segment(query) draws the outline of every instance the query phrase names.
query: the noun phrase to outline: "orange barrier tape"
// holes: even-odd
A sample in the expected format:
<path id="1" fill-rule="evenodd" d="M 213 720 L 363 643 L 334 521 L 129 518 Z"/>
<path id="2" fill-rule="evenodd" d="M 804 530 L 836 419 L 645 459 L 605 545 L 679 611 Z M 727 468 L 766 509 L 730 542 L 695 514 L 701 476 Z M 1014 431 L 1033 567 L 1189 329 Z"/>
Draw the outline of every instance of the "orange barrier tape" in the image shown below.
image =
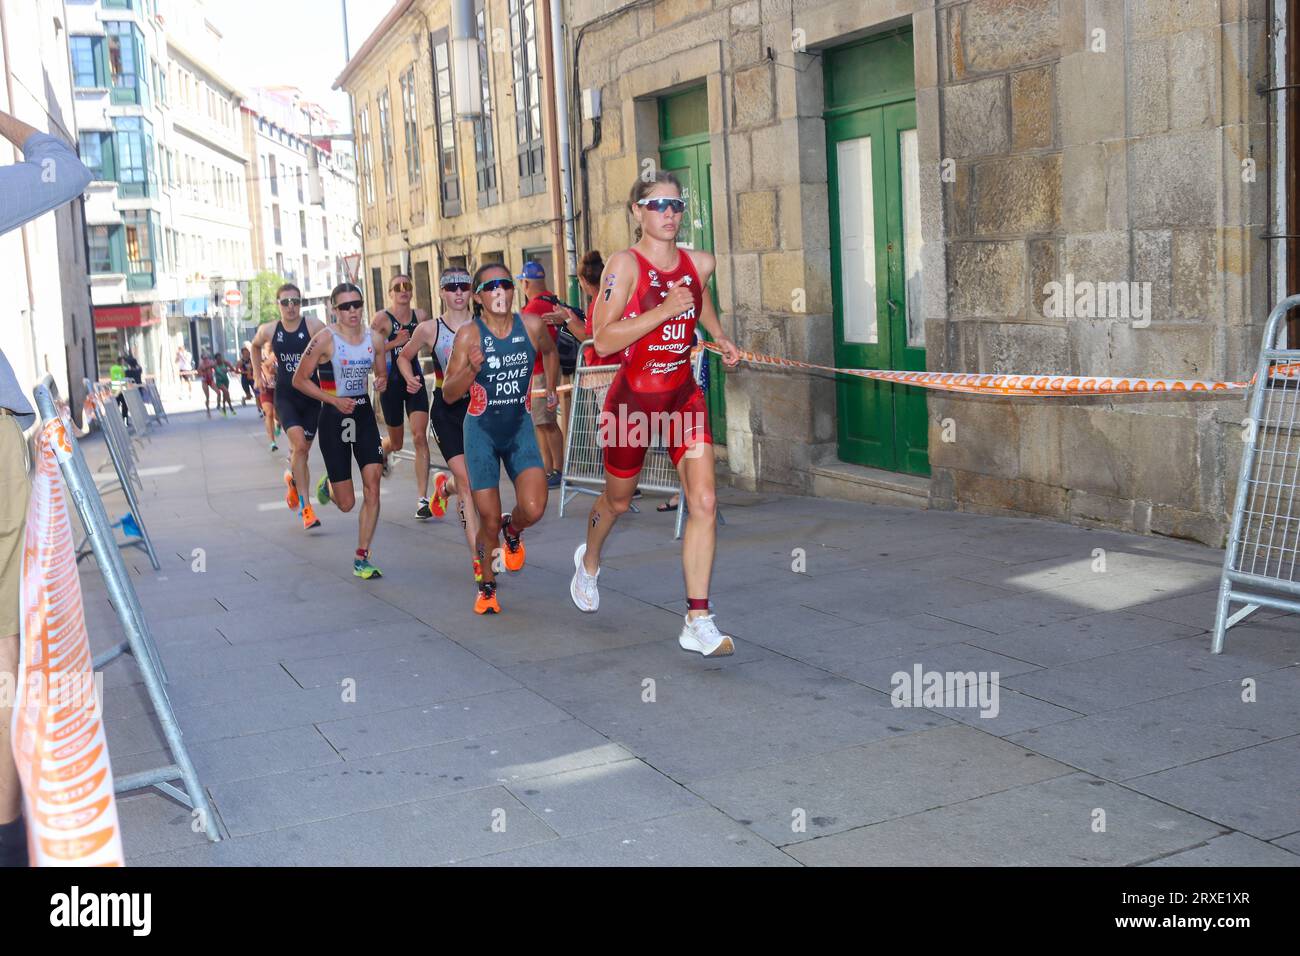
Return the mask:
<path id="1" fill-rule="evenodd" d="M 64 489 L 57 461 L 65 461 L 73 452 L 64 419 L 48 422 L 40 432 L 25 533 L 20 592 L 22 637 L 17 700 L 14 707 L 12 747 L 21 785 L 29 839 L 29 859 L 33 866 L 120 866 L 124 863 L 111 768 L 90 654 L 69 515 L 69 498 Z"/>
<path id="2" fill-rule="evenodd" d="M 1183 392 L 1233 392 L 1247 390 L 1251 383 L 1110 376 L 1001 374 L 872 370 L 831 367 L 742 350 L 738 350 L 741 360 L 753 365 L 816 370 L 945 391 L 1016 396 L 1074 396 L 1078 395 Z M 1286 377 L 1293 376 L 1300 365 L 1278 367 L 1273 373 Z M 703 347 L 719 356 L 722 350 L 714 343 L 706 342 Z"/>

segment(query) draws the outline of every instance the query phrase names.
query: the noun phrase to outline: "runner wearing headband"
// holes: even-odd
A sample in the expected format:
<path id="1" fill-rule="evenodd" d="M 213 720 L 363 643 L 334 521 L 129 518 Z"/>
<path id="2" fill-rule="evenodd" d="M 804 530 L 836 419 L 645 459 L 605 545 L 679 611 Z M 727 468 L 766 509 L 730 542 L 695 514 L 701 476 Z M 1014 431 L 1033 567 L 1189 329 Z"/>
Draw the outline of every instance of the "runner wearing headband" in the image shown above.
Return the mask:
<path id="1" fill-rule="evenodd" d="M 505 265 L 485 264 L 474 275 L 475 318 L 457 332 L 442 389 L 445 400 L 454 404 L 468 393 L 470 401 L 463 427 L 468 477 L 480 523 L 476 551 L 478 594 L 474 609 L 476 613 L 499 613 L 493 557 L 500 533 L 505 537 L 503 560 L 506 570 L 519 571 L 526 561 L 521 532 L 538 521 L 545 512 L 548 490 L 529 411 L 531 374 L 536 355 L 541 353 L 546 377 L 546 400 L 553 409 L 558 403 L 559 357 L 554 343 L 540 318 L 521 315 L 513 310 L 514 283 Z M 499 485 L 502 464 L 514 486 L 516 503 L 513 513 L 502 515 Z"/>
<path id="2" fill-rule="evenodd" d="M 445 310 L 437 320 L 420 324 L 397 360 L 398 373 L 409 390 L 417 387 L 411 356 L 428 346 L 433 352 L 435 376 L 430 422 L 441 452 L 454 477 L 451 489 L 445 473 L 439 472 L 435 479 L 434 493 L 428 504 L 433 516 L 442 517 L 445 512 L 449 491 L 456 493 L 458 510 L 472 560 L 475 554 L 478 529 L 477 511 L 473 506 L 463 444 L 464 419 L 470 403 L 469 395 L 452 404 L 445 400 L 441 387 L 448 367 L 456 333 L 473 319 L 469 309 L 471 277 L 464 269 L 453 267 L 444 271 L 440 278 L 440 294 Z"/>
<path id="3" fill-rule="evenodd" d="M 420 347 L 416 346 L 411 352 L 413 374 L 420 384 L 413 390 L 408 387 L 408 381 L 398 372 L 396 362 L 420 325 L 426 323 L 429 317 L 425 310 L 412 308 L 413 285 L 410 277 L 400 274 L 393 277 L 389 284 L 390 308 L 377 311 L 371 319 L 371 329 L 385 338 L 385 357 L 380 361 L 388 371 L 388 387 L 380 396 L 380 404 L 388 432 L 383 441 L 384 459 L 384 474 L 388 474 L 390 455 L 404 447 L 404 416 L 409 417 L 415 453 L 415 471 L 418 495 L 415 517 L 424 520 L 432 516 L 428 497 L 429 447 L 428 443 L 429 399 L 419 362 Z"/>
<path id="4" fill-rule="evenodd" d="M 313 337 L 324 327 L 316 318 L 301 316 L 302 293 L 293 283 L 285 283 L 277 290 L 276 297 L 281 315 L 281 320 L 262 324 L 251 341 L 254 354 L 265 345 L 272 350 L 276 362 L 274 386 L 276 416 L 288 435 L 291 448 L 290 469 L 283 474 L 287 488 L 286 503 L 291 510 L 297 511 L 301 504 L 303 529 L 318 527 L 320 523 L 305 495 L 310 483 L 308 457 L 320 415 L 320 402 L 293 387 L 294 376 L 304 350 Z"/>
<path id="5" fill-rule="evenodd" d="M 614 254 L 605 267 L 601 291 L 593 306 L 594 347 L 601 356 L 621 354 L 620 366 L 610 387 L 600 419 L 600 436 L 605 456 L 606 486 L 592 508 L 585 542 L 575 550 L 571 597 L 581 611 L 596 612 L 601 549 L 619 516 L 628 510 L 653 432 L 658 431 L 679 474 L 688 513 L 683 539 L 683 566 L 688 608 L 678 645 L 711 658 L 734 653 L 734 640 L 719 631 L 709 610 L 709 588 L 716 537 L 715 465 L 705 397 L 692 375 L 691 353 L 697 322 L 718 342 L 728 368 L 737 365 L 738 351 L 724 333 L 705 287 L 716 264 L 710 253 L 679 248 L 675 243 L 685 206 L 677 178 L 661 170 L 653 180 L 637 179 L 628 202 L 637 224 L 634 247 Z"/>
<path id="6" fill-rule="evenodd" d="M 336 323 L 315 333 L 303 354 L 291 382 L 296 389 L 322 403 L 319 420 L 321 451 L 326 463 L 326 472 L 316 488 L 316 498 L 323 506 L 332 500 L 342 512 L 350 512 L 356 503 L 350 464 L 354 457 L 362 473 L 363 501 L 359 517 L 358 545 L 354 561 L 354 575 L 366 579 L 383 575 L 370 561 L 370 547 L 379 517 L 382 450 L 377 421 L 368 394 L 368 378 L 374 369 L 377 388 L 382 392 L 387 380 L 382 366 L 376 367 L 376 357 L 383 353 L 384 337 L 366 326 L 362 319 L 363 299 L 360 289 L 349 282 L 336 286 L 330 296 Z M 332 374 L 316 376 L 318 365 L 323 370 L 327 362 Z"/>

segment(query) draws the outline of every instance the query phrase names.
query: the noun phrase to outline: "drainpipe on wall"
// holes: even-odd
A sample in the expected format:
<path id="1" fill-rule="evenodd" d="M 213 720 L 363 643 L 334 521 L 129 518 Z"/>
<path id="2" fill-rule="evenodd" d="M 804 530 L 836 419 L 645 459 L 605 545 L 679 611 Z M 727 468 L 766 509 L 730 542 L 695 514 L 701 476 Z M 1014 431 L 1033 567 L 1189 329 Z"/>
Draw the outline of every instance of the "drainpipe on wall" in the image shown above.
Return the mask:
<path id="1" fill-rule="evenodd" d="M 556 214 L 559 220 L 557 230 L 562 240 L 567 281 L 566 301 L 577 303 L 579 298 L 578 265 L 574 219 L 573 182 L 570 149 L 570 128 L 568 110 L 568 88 L 564 65 L 565 59 L 561 8 L 562 0 L 545 0 L 549 14 L 550 38 L 550 68 L 548 72 L 552 95 L 551 126 L 552 141 L 555 145 L 552 164 L 558 189 Z"/>

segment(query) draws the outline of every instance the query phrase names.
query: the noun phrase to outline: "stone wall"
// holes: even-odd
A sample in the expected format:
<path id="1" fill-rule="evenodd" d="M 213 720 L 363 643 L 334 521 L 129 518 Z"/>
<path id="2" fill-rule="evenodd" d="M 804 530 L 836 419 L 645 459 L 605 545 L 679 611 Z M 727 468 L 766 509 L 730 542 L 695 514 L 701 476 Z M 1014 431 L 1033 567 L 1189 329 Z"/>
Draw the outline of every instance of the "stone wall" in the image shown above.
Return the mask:
<path id="1" fill-rule="evenodd" d="M 1264 78 L 1263 5 L 1212 0 L 1105 2 L 1060 0 L 969 0 L 939 8 L 942 153 L 955 161 L 956 180 L 943 186 L 950 286 L 941 349 L 930 348 L 932 369 L 1132 374 L 1192 378 L 1247 378 L 1268 298 L 1263 245 L 1249 236 L 1265 222 L 1265 173 L 1253 183 L 1242 182 L 1242 159 L 1264 163 L 1263 101 L 1251 89 Z M 956 441 L 943 443 L 936 424 L 931 431 L 932 503 L 939 507 L 1029 513 L 1222 543 L 1240 449 L 1241 399 L 1200 402 L 1011 403 L 936 396 L 929 401 L 933 420 L 954 419 Z M 1059 318 L 1047 307 L 1046 284 L 1149 282 L 1150 314 Z"/>
<path id="2" fill-rule="evenodd" d="M 444 218 L 440 198 L 440 170 L 429 32 L 450 31 L 450 7 L 447 0 L 416 0 L 408 12 L 396 20 L 364 58 L 354 58 L 343 88 L 354 97 L 354 128 L 360 130 L 360 110 L 368 107 L 371 132 L 375 202 L 367 205 L 363 188 L 359 190 L 359 214 L 365 226 L 363 276 L 368 279 L 373 268 L 381 268 L 385 278 L 409 256 L 411 264 L 427 263 L 435 290 L 439 270 L 459 256 L 477 264 L 485 254 L 500 253 L 512 270 L 521 268 L 525 249 L 550 248 L 557 271 L 564 265 L 562 250 L 558 248 L 550 161 L 554 143 L 545 135 L 546 190 L 523 197 L 520 184 L 507 0 L 487 0 L 493 143 L 496 162 L 498 202 L 479 207 L 473 123 L 453 123 L 460 190 L 460 214 Z M 414 63 L 416 79 L 421 182 L 412 185 L 407 176 L 400 78 Z M 392 195 L 385 191 L 376 96 L 381 89 L 388 89 L 391 112 L 394 174 Z M 553 104 L 543 95 L 544 130 Z M 547 34 L 539 28 L 539 53 Z"/>

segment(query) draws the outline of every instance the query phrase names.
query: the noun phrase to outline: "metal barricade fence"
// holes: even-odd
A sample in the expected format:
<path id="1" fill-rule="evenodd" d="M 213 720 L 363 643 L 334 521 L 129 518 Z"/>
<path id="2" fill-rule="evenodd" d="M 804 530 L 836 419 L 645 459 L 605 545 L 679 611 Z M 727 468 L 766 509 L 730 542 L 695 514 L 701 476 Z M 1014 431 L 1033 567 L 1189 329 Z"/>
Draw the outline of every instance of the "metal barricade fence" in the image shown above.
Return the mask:
<path id="1" fill-rule="evenodd" d="M 149 379 L 144 386 L 145 393 L 144 398 L 153 409 L 152 416 L 153 420 L 162 423 L 169 423 L 169 419 L 162 402 L 156 380 Z"/>
<path id="2" fill-rule="evenodd" d="M 603 492 L 605 483 L 604 455 L 599 441 L 600 419 L 607 393 L 619 365 L 589 366 L 585 364 L 586 348 L 593 340 L 582 342 L 572 381 L 571 408 L 568 428 L 565 437 L 565 454 L 560 491 L 560 516 L 563 517 L 566 506 L 579 494 L 598 496 Z M 667 451 L 658 440 L 648 451 L 637 484 L 644 491 L 682 495 L 676 514 L 674 538 L 680 538 L 686 507 L 685 496 L 681 494 L 680 477 Z M 705 358 L 705 350 L 697 348 L 692 357 L 692 374 L 698 383 Z"/>
<path id="3" fill-rule="evenodd" d="M 123 466 L 127 474 L 139 490 L 144 486 L 137 470 L 138 452 L 120 412 L 116 397 L 108 385 L 96 384 L 93 393 L 97 403 L 96 412 L 106 436 L 106 447 L 111 449 L 115 446 L 120 454 L 111 461 Z M 109 463 L 105 462 L 100 471 Z"/>
<path id="4" fill-rule="evenodd" d="M 148 438 L 149 425 L 158 425 L 153 421 L 149 420 L 149 415 L 144 406 L 144 400 L 140 395 L 140 385 L 123 385 L 120 394 L 126 400 L 127 424 L 127 429 L 137 437 L 142 438 Z"/>
<path id="5" fill-rule="evenodd" d="M 126 435 L 115 400 L 111 399 L 106 403 L 101 392 L 91 392 L 96 416 L 100 420 L 105 443 L 117 476 L 116 481 L 111 480 L 98 484 L 97 490 L 101 495 L 119 488 L 125 497 L 131 517 L 140 533 L 140 538 L 134 538 L 124 530 L 125 540 L 116 543 L 119 549 L 139 547 L 146 551 L 154 570 L 160 570 L 160 565 L 141 511 L 137 492 L 143 492 L 143 485 L 130 452 L 130 438 Z M 88 545 L 90 530 L 83 525 L 85 535 L 77 547 L 77 560 L 80 561 L 92 553 Z"/>
<path id="6" fill-rule="evenodd" d="M 125 396 L 127 407 L 130 417 L 135 424 L 139 435 L 145 437 L 150 426 L 160 427 L 159 423 L 150 416 L 143 401 L 144 392 L 142 386 L 134 385 L 123 386 L 121 394 Z"/>
<path id="7" fill-rule="evenodd" d="M 1243 452 L 1219 592 L 1212 643 L 1212 653 L 1222 653 L 1228 629 L 1241 622 L 1262 606 L 1300 613 L 1300 579 L 1297 575 L 1297 559 L 1300 555 L 1300 500 L 1296 494 L 1300 481 L 1300 349 L 1275 348 L 1286 312 L 1300 306 L 1300 294 L 1279 301 L 1267 319 L 1257 370 L 1250 389 Z M 1245 606 L 1230 615 L 1231 602 L 1240 602 Z"/>
<path id="8" fill-rule="evenodd" d="M 71 454 L 60 465 L 64 483 L 87 534 L 112 603 L 127 639 L 94 659 L 93 666 L 97 671 L 123 654 L 130 654 L 138 666 L 173 762 L 167 765 L 117 778 L 114 784 L 115 793 L 152 787 L 199 813 L 204 830 L 212 841 L 220 841 L 214 814 L 192 764 L 164 686 L 166 676 L 142 608 L 118 549 L 114 545 L 111 525 L 75 435 L 68 429 Z M 48 376 L 32 391 L 41 419 L 46 422 L 57 419 L 56 392 L 52 377 Z M 183 783 L 184 790 L 171 783 L 177 779 Z"/>

